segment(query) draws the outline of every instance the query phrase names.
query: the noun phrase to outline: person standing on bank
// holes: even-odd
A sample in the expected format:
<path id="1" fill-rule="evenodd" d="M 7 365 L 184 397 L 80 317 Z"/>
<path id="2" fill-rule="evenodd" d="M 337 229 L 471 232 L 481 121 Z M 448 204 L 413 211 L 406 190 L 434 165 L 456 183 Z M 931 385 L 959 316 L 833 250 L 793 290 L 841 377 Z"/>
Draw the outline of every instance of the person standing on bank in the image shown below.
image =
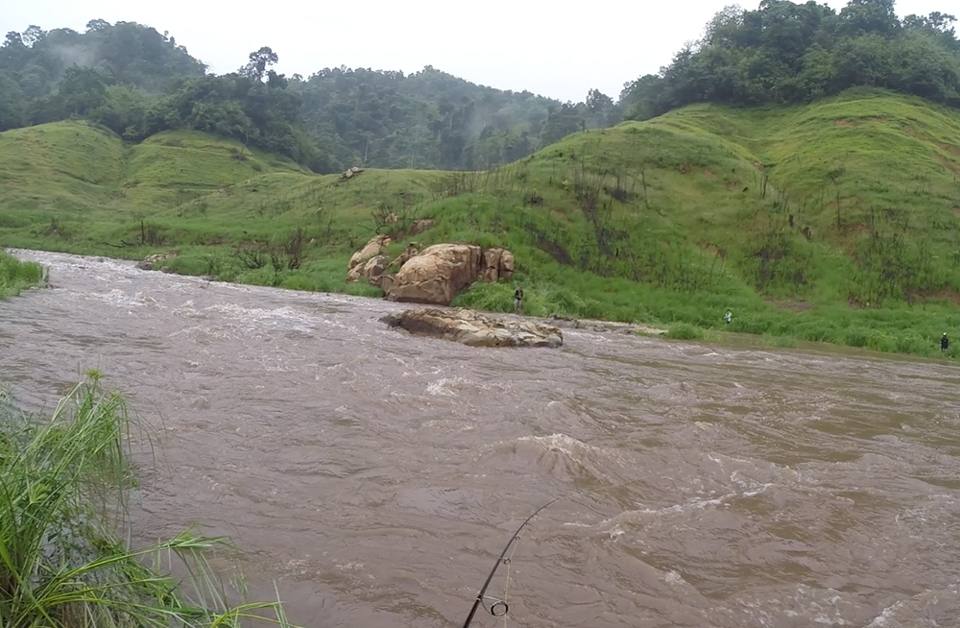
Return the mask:
<path id="1" fill-rule="evenodd" d="M 949 348 L 949 339 L 946 332 L 944 332 L 941 337 L 940 342 L 940 347 L 942 352 L 946 352 Z"/>
<path id="2" fill-rule="evenodd" d="M 514 294 L 514 309 L 516 314 L 522 314 L 522 309 L 524 294 L 522 287 L 516 287 Z"/>

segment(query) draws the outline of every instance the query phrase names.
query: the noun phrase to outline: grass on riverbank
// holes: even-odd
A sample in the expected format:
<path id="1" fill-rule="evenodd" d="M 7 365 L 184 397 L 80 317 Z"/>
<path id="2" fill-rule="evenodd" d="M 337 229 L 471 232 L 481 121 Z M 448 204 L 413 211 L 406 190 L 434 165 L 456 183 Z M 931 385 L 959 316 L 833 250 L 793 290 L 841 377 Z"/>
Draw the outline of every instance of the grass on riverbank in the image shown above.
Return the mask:
<path id="1" fill-rule="evenodd" d="M 130 426 L 122 397 L 102 391 L 95 373 L 90 380 L 77 386 L 63 398 L 49 420 L 41 421 L 21 414 L 7 397 L 0 393 L 0 626 L 67 628 L 206 626 L 237 626 L 246 619 L 287 625 L 278 603 L 250 604 L 229 608 L 205 558 L 224 541 L 186 532 L 152 547 L 130 550 L 113 532 L 124 527 L 124 496 L 134 480 L 123 447 Z M 176 558 L 196 577 L 190 583 L 180 583 L 158 567 Z M 273 620 L 263 620 L 265 611 L 272 613 Z"/>
<path id="2" fill-rule="evenodd" d="M 18 294 L 21 290 L 43 283 L 43 269 L 39 264 L 21 261 L 0 250 L 0 299 Z"/>
<path id="3" fill-rule="evenodd" d="M 490 172 L 462 173 L 369 170 L 349 180 L 305 173 L 289 164 L 201 134 L 171 132 L 132 147 L 89 125 L 65 122 L 0 134 L 0 181 L 13 191 L 0 201 L 0 244 L 136 259 L 174 249 L 180 255 L 166 263 L 167 270 L 247 283 L 374 296 L 378 289 L 344 282 L 347 259 L 378 228 L 398 235 L 392 253 L 412 242 L 466 241 L 508 247 L 515 253 L 529 313 L 723 330 L 722 312 L 734 310 L 734 331 L 926 355 L 939 355 L 937 341 L 943 331 L 960 338 L 960 112 L 882 90 L 853 90 L 838 97 L 802 106 L 741 109 L 710 105 L 691 106 L 648 121 L 575 134 L 521 161 Z M 458 297 L 458 305 L 510 312 L 512 286 L 483 284 Z M 105 155 L 96 168 L 87 169 L 81 152 L 70 149 L 77 142 Z M 413 218 L 433 218 L 434 227 L 414 237 L 401 229 Z"/>

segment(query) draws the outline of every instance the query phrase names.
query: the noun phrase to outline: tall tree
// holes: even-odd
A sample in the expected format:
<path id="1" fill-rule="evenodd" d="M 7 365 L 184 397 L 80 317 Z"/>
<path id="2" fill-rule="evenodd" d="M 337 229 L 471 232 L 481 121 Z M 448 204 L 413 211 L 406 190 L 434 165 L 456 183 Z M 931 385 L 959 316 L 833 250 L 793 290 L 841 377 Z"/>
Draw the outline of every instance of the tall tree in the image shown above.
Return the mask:
<path id="1" fill-rule="evenodd" d="M 267 71 L 268 67 L 275 65 L 278 61 L 278 55 L 269 47 L 262 47 L 256 51 L 250 53 L 248 63 L 240 69 L 240 74 L 258 82 L 262 82 Z"/>
<path id="2" fill-rule="evenodd" d="M 111 27 L 110 23 L 102 19 L 94 19 L 87 22 L 86 27 L 88 32 L 98 32 L 107 30 Z"/>
<path id="3" fill-rule="evenodd" d="M 900 24 L 895 12 L 895 0 L 849 0 L 848 4 L 840 11 L 840 24 L 843 32 L 849 34 L 856 34 L 873 33 L 883 35 L 889 35 L 893 33 L 899 28 Z"/>
<path id="4" fill-rule="evenodd" d="M 30 25 L 22 34 L 21 38 L 24 45 L 31 47 L 42 41 L 46 34 L 38 25 Z"/>
<path id="5" fill-rule="evenodd" d="M 850 0 L 838 14 L 827 5 L 809 1 L 799 5 L 789 0 L 762 0 L 756 11 L 725 7 L 708 25 L 703 40 L 680 51 L 658 75 L 643 77 L 625 87 L 620 105 L 634 117 L 649 117 L 692 102 L 718 102 L 747 105 L 806 101 L 856 86 L 877 86 L 915 94 L 941 102 L 960 106 L 960 44 L 955 35 L 950 14 L 933 13 L 926 17 L 909 16 L 901 22 L 894 12 L 894 0 Z"/>
<path id="6" fill-rule="evenodd" d="M 592 128 L 608 126 L 613 123 L 618 116 L 614 102 L 610 97 L 596 89 L 590 89 L 584 102 L 587 112 L 587 126 Z"/>

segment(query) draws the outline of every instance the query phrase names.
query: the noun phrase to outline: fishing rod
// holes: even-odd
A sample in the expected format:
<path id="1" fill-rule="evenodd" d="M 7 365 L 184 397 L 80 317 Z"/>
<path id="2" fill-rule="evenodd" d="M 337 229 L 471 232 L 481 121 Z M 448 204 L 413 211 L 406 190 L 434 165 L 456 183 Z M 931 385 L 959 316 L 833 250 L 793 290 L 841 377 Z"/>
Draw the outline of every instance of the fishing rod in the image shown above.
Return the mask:
<path id="1" fill-rule="evenodd" d="M 507 543 L 479 591 L 462 628 L 469 628 L 478 609 L 483 603 L 486 591 L 490 584 L 499 566 L 505 562 L 505 556 L 516 541 L 524 528 L 536 515 L 562 498 L 556 497 L 541 506 L 525 519 Z M 507 614 L 509 607 L 507 601 L 497 600 L 488 610 L 492 616 L 501 617 Z"/>

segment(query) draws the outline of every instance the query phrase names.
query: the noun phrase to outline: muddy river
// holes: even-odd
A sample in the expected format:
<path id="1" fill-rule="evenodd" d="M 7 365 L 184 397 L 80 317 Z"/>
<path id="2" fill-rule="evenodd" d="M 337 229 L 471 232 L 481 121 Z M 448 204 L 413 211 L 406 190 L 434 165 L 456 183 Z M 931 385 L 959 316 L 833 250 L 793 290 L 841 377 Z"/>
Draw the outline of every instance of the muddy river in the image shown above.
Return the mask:
<path id="1" fill-rule="evenodd" d="M 960 626 L 960 367 L 832 352 L 725 348 L 567 329 L 562 350 L 476 349 L 390 330 L 377 319 L 400 306 L 383 301 L 231 285 L 138 270 L 126 262 L 22 251 L 18 255 L 47 264 L 53 286 L 0 303 L 0 378 L 24 406 L 42 409 L 86 368 L 101 368 L 108 386 L 126 392 L 153 439 L 153 453 L 140 461 L 142 484 L 132 503 L 137 542 L 146 543 L 193 525 L 205 533 L 228 535 L 242 552 L 235 560 L 253 597 L 270 599 L 276 582 L 291 620 L 303 626 L 448 626 L 462 624 L 476 592 L 517 524 L 553 497 L 563 497 L 526 527 L 507 570 L 500 569 L 487 594 L 509 602 L 508 626 Z M 504 625 L 484 611 L 473 626 Z"/>

